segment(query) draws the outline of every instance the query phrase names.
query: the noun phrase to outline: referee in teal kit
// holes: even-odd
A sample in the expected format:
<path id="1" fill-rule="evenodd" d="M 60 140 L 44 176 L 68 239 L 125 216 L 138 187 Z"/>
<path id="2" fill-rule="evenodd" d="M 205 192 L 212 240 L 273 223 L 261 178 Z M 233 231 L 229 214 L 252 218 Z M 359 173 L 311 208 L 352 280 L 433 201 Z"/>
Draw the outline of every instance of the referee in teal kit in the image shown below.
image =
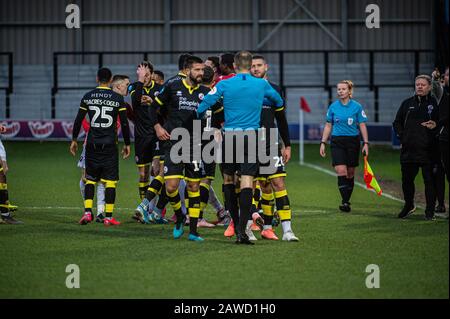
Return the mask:
<path id="1" fill-rule="evenodd" d="M 369 155 L 369 149 L 368 134 L 366 125 L 367 117 L 361 105 L 356 101 L 352 99 L 353 89 L 353 83 L 348 80 L 342 80 L 337 85 L 337 92 L 339 99 L 331 104 L 328 109 L 326 123 L 324 129 L 320 145 L 320 155 L 325 158 L 326 154 L 325 147 L 331 132 L 331 144 L 332 164 L 338 177 L 338 186 L 342 199 L 342 203 L 338 208 L 343 212 L 351 212 L 350 200 L 354 186 L 354 181 L 355 169 L 359 164 L 360 140 L 360 132 L 363 139 L 363 143 L 362 154 Z"/>

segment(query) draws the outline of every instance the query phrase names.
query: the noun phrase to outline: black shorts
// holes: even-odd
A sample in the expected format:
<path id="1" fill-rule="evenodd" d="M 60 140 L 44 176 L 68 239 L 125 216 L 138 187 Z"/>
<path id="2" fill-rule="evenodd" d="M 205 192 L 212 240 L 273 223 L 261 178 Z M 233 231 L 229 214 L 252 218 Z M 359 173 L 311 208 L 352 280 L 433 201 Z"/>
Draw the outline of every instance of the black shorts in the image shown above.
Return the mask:
<path id="1" fill-rule="evenodd" d="M 286 177 L 287 175 L 285 170 L 285 166 L 281 152 L 281 149 L 278 149 L 278 155 L 273 158 L 268 162 L 264 163 L 259 162 L 259 172 L 256 180 L 264 181 L 268 181 L 275 178 L 280 177 Z M 270 154 L 270 150 L 266 150 L 266 154 Z"/>
<path id="2" fill-rule="evenodd" d="M 256 177 L 258 173 L 258 169 L 259 165 L 258 160 L 258 144 L 255 140 L 254 146 L 249 143 L 248 138 L 244 137 L 242 145 L 236 145 L 236 136 L 233 137 L 233 148 L 230 144 L 228 148 L 226 144 L 231 142 L 231 138 L 227 139 L 227 134 L 230 134 L 225 131 L 222 146 L 222 169 L 224 174 L 229 175 L 234 175 L 238 171 L 242 177 L 246 175 Z"/>
<path id="3" fill-rule="evenodd" d="M 158 158 L 162 163 L 164 160 L 164 152 L 162 148 L 162 146 L 163 142 L 161 141 L 156 137 L 155 138 L 153 141 L 153 159 Z"/>
<path id="4" fill-rule="evenodd" d="M 360 142 L 359 136 L 331 136 L 331 146 L 332 164 L 333 166 L 340 165 L 345 165 L 349 167 L 355 167 L 359 166 Z"/>
<path id="5" fill-rule="evenodd" d="M 150 165 L 153 159 L 154 141 L 154 137 L 150 136 L 144 137 L 136 136 L 135 139 L 135 161 L 138 167 L 147 166 L 145 165 Z"/>
<path id="6" fill-rule="evenodd" d="M 189 162 L 184 162 L 174 163 L 171 158 L 170 153 L 172 145 L 172 141 L 164 141 L 162 147 L 163 145 L 164 157 L 164 179 L 172 179 L 176 178 L 183 179 L 183 178 L 187 181 L 192 181 L 196 182 L 201 180 L 201 159 L 199 162 L 195 162 L 192 160 Z"/>
<path id="7" fill-rule="evenodd" d="M 117 145 L 113 144 L 95 144 L 87 143 L 86 146 L 86 155 L 85 159 L 86 163 L 86 178 L 89 180 L 95 181 L 97 182 L 101 180 L 115 181 L 119 181 L 119 163 Z"/>

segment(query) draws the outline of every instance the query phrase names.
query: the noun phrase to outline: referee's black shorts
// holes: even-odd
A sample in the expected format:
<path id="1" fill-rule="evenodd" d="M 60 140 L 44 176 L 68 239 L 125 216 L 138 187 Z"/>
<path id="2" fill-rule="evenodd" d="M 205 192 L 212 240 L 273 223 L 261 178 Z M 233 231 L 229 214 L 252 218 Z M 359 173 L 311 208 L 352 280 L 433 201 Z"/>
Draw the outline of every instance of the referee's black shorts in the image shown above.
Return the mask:
<path id="1" fill-rule="evenodd" d="M 86 146 L 86 155 L 85 159 L 86 163 L 86 178 L 93 181 L 97 182 L 101 180 L 118 181 L 119 179 L 119 162 L 117 145 L 113 144 L 97 144 L 88 143 Z"/>
<path id="2" fill-rule="evenodd" d="M 349 167 L 355 167 L 359 166 L 360 142 L 360 136 L 331 136 L 331 144 L 332 166 L 345 165 Z"/>
<path id="3" fill-rule="evenodd" d="M 222 148 L 222 170 L 225 175 L 234 175 L 237 171 L 242 176 L 246 175 L 255 177 L 259 174 L 258 151 L 258 144 L 256 138 L 254 143 L 249 143 L 249 137 L 242 133 L 237 133 L 236 136 L 226 138 L 228 134 L 234 135 L 231 133 L 225 132 L 224 134 Z M 238 146 L 237 140 L 238 136 L 242 139 L 243 143 Z M 233 139 L 233 148 L 230 144 L 227 147 L 226 143 L 230 143 Z M 255 137 L 257 136 L 255 131 Z"/>

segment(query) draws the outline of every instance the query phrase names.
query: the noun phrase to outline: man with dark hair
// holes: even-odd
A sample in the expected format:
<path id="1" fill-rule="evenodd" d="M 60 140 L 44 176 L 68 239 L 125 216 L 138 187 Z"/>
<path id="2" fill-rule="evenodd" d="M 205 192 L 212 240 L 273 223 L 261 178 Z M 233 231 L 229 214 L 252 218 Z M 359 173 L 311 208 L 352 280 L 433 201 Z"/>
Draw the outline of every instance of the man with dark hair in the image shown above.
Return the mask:
<path id="1" fill-rule="evenodd" d="M 166 84 L 176 80 L 185 79 L 188 71 L 186 68 L 186 63 L 189 58 L 193 56 L 190 54 L 185 53 L 180 55 L 178 61 L 178 73 L 167 80 L 165 83 Z"/>
<path id="2" fill-rule="evenodd" d="M 187 129 L 191 138 L 193 135 L 193 121 L 196 117 L 196 111 L 199 104 L 203 98 L 209 91 L 209 89 L 201 85 L 204 65 L 202 59 L 192 56 L 187 59 L 186 63 L 187 75 L 185 79 L 174 80 L 166 83 L 160 93 L 155 99 L 151 107 L 151 118 L 154 122 L 154 127 L 159 140 L 163 141 L 162 145 L 165 155 L 164 168 L 165 190 L 177 218 L 175 227 L 173 231 L 173 235 L 175 239 L 180 238 L 184 232 L 183 228 L 184 218 L 181 208 L 181 199 L 178 189 L 180 180 L 184 178 L 187 182 L 187 191 L 189 200 L 190 232 L 188 239 L 192 241 L 204 241 L 197 232 L 197 223 L 200 212 L 200 194 L 199 190 L 200 174 L 200 168 L 201 162 L 194 161 L 192 157 L 192 151 L 189 155 L 189 162 L 183 159 L 179 162 L 171 157 L 171 152 L 172 148 L 178 141 L 171 138 L 172 129 L 183 128 Z M 158 190 L 162 188 L 162 183 L 151 192 L 148 191 L 145 198 L 137 209 L 143 211 L 147 209 L 150 202 L 156 195 Z M 166 109 L 168 115 L 167 120 L 164 124 L 160 123 L 155 115 L 158 109 Z M 190 149 L 193 149 L 191 139 Z"/>
<path id="3" fill-rule="evenodd" d="M 261 236 L 267 239 L 278 240 L 272 228 L 274 193 L 277 211 L 283 230 L 283 240 L 290 241 L 298 241 L 291 228 L 291 210 L 285 182 L 286 173 L 285 167 L 291 156 L 291 150 L 288 124 L 285 113 L 285 108 L 274 109 L 269 100 L 264 100 L 261 116 L 261 124 L 262 136 L 266 141 L 266 153 L 270 153 L 270 145 L 274 143 L 278 145 L 278 159 L 274 162 L 272 160 L 266 163 L 260 163 L 260 171 L 257 179 L 260 184 L 262 193 L 261 206 L 263 210 L 264 226 Z M 264 57 L 260 55 L 254 55 L 252 62 L 252 67 L 251 71 L 253 76 L 268 80 L 267 72 L 269 67 Z M 278 140 L 272 141 L 270 130 L 277 129 L 283 142 L 284 148 L 279 145 Z M 275 164 L 272 174 L 266 174 L 261 171 L 262 167 L 267 167 Z M 269 84 L 281 95 L 281 89 L 275 84 L 269 81 Z M 248 227 L 246 232 L 252 232 Z M 256 197 L 256 202 L 260 199 Z"/>
<path id="4" fill-rule="evenodd" d="M 252 62 L 252 56 L 250 52 L 242 51 L 235 55 L 234 66 L 238 73 L 236 76 L 225 81 L 220 81 L 205 98 L 197 110 L 198 117 L 202 117 L 204 112 L 216 104 L 219 99 L 223 97 L 225 119 L 224 128 L 224 149 L 231 147 L 226 144 L 231 142 L 232 148 L 233 162 L 223 162 L 225 200 L 232 206 L 230 210 L 234 223 L 237 227 L 237 244 L 252 244 L 245 232 L 247 221 L 250 219 L 253 193 L 253 178 L 258 174 L 257 150 L 250 148 L 252 138 L 256 138 L 256 132 L 259 128 L 262 108 L 264 98 L 271 100 L 275 108 L 281 108 L 284 103 L 280 95 L 271 87 L 267 81 L 253 77 L 250 73 Z M 239 204 L 240 211 L 238 212 L 234 181 L 236 170 L 241 172 Z M 234 138 L 240 136 L 244 141 L 243 146 L 234 144 Z M 237 160 L 237 153 L 244 155 L 243 163 Z M 237 145 L 243 148 L 238 150 Z"/>
<path id="5" fill-rule="evenodd" d="M 83 145 L 83 149 L 79 160 L 77 166 L 82 170 L 80 182 L 80 188 L 82 197 L 84 202 L 85 187 L 86 183 L 86 162 L 85 164 L 86 144 L 87 137 L 90 127 L 89 122 L 84 118 L 82 122 L 82 125 L 86 133 L 86 137 Z M 97 215 L 95 221 L 99 223 L 104 223 L 105 197 L 105 184 L 102 182 L 98 182 L 97 185 L 96 195 L 97 207 Z M 113 91 L 125 97 L 128 95 L 129 77 L 125 75 L 114 75 L 111 83 L 111 87 Z M 130 114 L 132 114 L 132 110 L 131 106 L 127 103 L 125 103 L 127 110 L 127 116 L 130 120 Z M 120 126 L 119 120 L 117 123 L 117 130 Z"/>
<path id="6" fill-rule="evenodd" d="M 73 127 L 72 141 L 70 147 L 71 154 L 75 156 L 78 148 L 77 139 L 81 128 L 82 122 L 86 115 L 89 114 L 90 126 L 86 146 L 86 182 L 84 199 L 84 214 L 79 224 L 85 225 L 93 220 L 92 209 L 96 182 L 101 182 L 105 183 L 105 209 L 106 217 L 103 222 L 107 226 L 121 224 L 112 217 L 116 193 L 115 189 L 119 176 L 119 168 L 117 146 L 117 130 L 116 126 L 117 118 L 120 117 L 122 132 L 125 144 L 122 151 L 124 159 L 128 157 L 130 153 L 130 138 L 128 122 L 126 115 L 126 108 L 123 96 L 111 90 L 110 86 L 112 74 L 108 68 L 101 68 L 97 74 L 97 81 L 99 85 L 96 89 L 89 91 L 82 99 L 80 105 Z"/>
<path id="7" fill-rule="evenodd" d="M 155 84 L 156 83 L 160 85 L 163 85 L 164 83 L 164 74 L 163 72 L 159 70 L 154 70 L 152 78 L 154 82 L 155 80 Z"/>
<path id="8" fill-rule="evenodd" d="M 229 79 L 235 75 L 234 60 L 235 56 L 233 54 L 229 53 L 225 53 L 220 56 L 220 61 L 219 65 L 220 73 L 221 74 L 217 82 L 223 80 Z"/>
<path id="9" fill-rule="evenodd" d="M 205 66 L 206 66 L 210 67 L 213 71 L 212 87 L 213 86 L 217 83 L 217 82 L 220 75 L 220 61 L 219 57 L 215 56 L 209 56 L 205 62 Z"/>

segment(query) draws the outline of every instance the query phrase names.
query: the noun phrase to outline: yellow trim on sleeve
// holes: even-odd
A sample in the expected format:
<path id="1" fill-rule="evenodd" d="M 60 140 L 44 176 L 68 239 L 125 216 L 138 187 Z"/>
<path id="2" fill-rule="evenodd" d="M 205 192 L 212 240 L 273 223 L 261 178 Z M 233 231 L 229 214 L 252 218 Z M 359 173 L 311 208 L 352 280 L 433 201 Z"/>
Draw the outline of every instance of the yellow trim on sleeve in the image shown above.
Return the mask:
<path id="1" fill-rule="evenodd" d="M 155 97 L 156 102 L 160 105 L 162 106 L 165 104 L 163 103 L 162 103 L 158 97 Z"/>

